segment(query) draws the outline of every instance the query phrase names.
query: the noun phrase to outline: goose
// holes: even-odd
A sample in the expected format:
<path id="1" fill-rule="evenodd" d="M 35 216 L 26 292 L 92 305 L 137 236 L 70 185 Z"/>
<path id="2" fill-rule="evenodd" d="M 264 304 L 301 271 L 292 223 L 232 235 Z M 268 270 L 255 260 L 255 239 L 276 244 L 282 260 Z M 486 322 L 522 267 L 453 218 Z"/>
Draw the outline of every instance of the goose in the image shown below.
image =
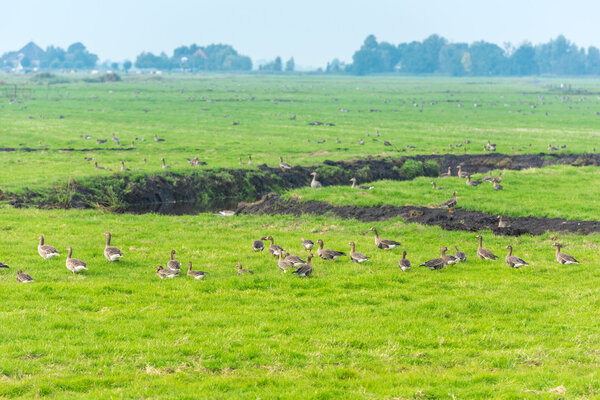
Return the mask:
<path id="1" fill-rule="evenodd" d="M 399 268 L 403 271 L 407 271 L 411 269 L 411 262 L 406 257 L 407 252 L 405 251 L 403 251 L 402 259 L 399 262 Z"/>
<path id="2" fill-rule="evenodd" d="M 269 236 L 265 238 L 265 239 L 270 241 L 269 250 L 270 254 L 274 257 L 278 256 L 283 254 L 284 250 L 281 246 L 277 245 L 274 244 L 274 240 L 272 236 Z"/>
<path id="3" fill-rule="evenodd" d="M 365 143 L 363 139 L 360 139 L 359 141 L 359 145 L 364 145 L 364 143 Z"/>
<path id="4" fill-rule="evenodd" d="M 111 236 L 110 232 L 105 232 L 103 235 L 107 238 L 105 247 L 104 252 L 104 254 L 108 261 L 115 262 L 113 261 L 118 261 L 122 258 L 122 253 L 119 249 L 115 247 L 110 245 L 111 237 Z"/>
<path id="5" fill-rule="evenodd" d="M 421 264 L 420 265 L 420 266 L 424 266 L 430 269 L 431 270 L 441 270 L 446 265 L 445 261 L 443 257 L 439 257 L 427 261 Z M 439 249 L 442 251 L 442 255 L 445 253 L 441 250 L 445 248 L 443 247 Z"/>
<path id="6" fill-rule="evenodd" d="M 239 275 L 248 274 L 253 274 L 253 271 L 249 270 L 243 268 L 241 263 L 238 262 L 236 265 L 237 269 L 238 267 L 237 271 L 238 277 Z"/>
<path id="7" fill-rule="evenodd" d="M 266 240 L 266 237 L 262 237 L 261 239 L 253 241 L 252 248 L 254 252 L 259 252 L 264 250 L 264 244 L 263 240 Z"/>
<path id="8" fill-rule="evenodd" d="M 473 181 L 472 182 L 471 177 L 470 173 L 467 177 L 466 184 L 473 187 L 479 186 L 482 183 L 479 181 Z"/>
<path id="9" fill-rule="evenodd" d="M 452 199 L 448 200 L 440 205 L 440 207 L 444 208 L 448 208 L 449 212 L 449 213 L 453 213 L 452 208 L 456 206 L 457 204 L 457 198 L 456 196 L 457 192 L 455 191 L 453 191 Z"/>
<path id="10" fill-rule="evenodd" d="M 451 167 L 448 167 L 448 171 L 445 173 L 440 174 L 440 178 L 445 178 L 450 177 L 452 176 Z"/>
<path id="11" fill-rule="evenodd" d="M 163 158 L 161 158 L 162 163 L 162 167 L 163 169 L 167 169 L 171 167 L 167 165 L 166 164 L 165 159 Z"/>
<path id="12" fill-rule="evenodd" d="M 384 239 L 380 239 L 378 235 L 378 233 L 375 227 L 371 227 L 369 230 L 374 232 L 375 236 L 375 243 L 378 248 L 385 250 L 390 250 L 396 247 L 400 246 L 401 243 L 396 241 Z"/>
<path id="13" fill-rule="evenodd" d="M 497 191 L 499 190 L 503 190 L 503 186 L 498 183 L 498 181 L 494 180 L 493 185 L 493 189 Z"/>
<path id="14" fill-rule="evenodd" d="M 236 213 L 236 211 L 230 210 L 221 210 L 214 214 L 215 215 L 221 216 L 224 217 L 231 217 L 235 215 Z"/>
<path id="15" fill-rule="evenodd" d="M 34 280 L 31 276 L 31 275 L 22 272 L 22 270 L 18 270 L 16 280 L 21 283 L 29 283 L 34 281 Z"/>
<path id="16" fill-rule="evenodd" d="M 307 257 L 307 262 L 306 264 L 299 267 L 299 268 L 291 273 L 296 274 L 300 277 L 309 277 L 312 273 L 313 272 L 312 259 L 314 257 L 312 253 L 309 253 Z"/>
<path id="17" fill-rule="evenodd" d="M 459 260 L 458 258 L 445 252 L 449 250 L 448 248 L 444 246 L 445 247 L 441 247 L 441 256 L 443 259 L 446 265 L 451 265 L 456 264 Z"/>
<path id="18" fill-rule="evenodd" d="M 0 269 L 3 268 L 4 268 L 8 269 L 9 267 L 8 265 L 1 262 L 0 263 Z"/>
<path id="19" fill-rule="evenodd" d="M 465 178 L 469 175 L 467 174 L 469 173 L 462 171 L 462 165 L 459 165 L 457 166 L 458 170 L 457 176 L 461 178 Z"/>
<path id="20" fill-rule="evenodd" d="M 167 268 L 174 271 L 180 271 L 181 267 L 179 261 L 174 259 L 174 254 L 175 256 L 176 252 L 173 248 L 170 253 L 170 259 L 167 264 Z"/>
<path id="21" fill-rule="evenodd" d="M 98 139 L 96 140 L 97 144 L 103 144 L 107 142 L 107 139 Z"/>
<path id="22" fill-rule="evenodd" d="M 252 157 L 250 154 L 248 157 L 249 160 L 247 164 L 249 165 L 253 165 Z"/>
<path id="23" fill-rule="evenodd" d="M 506 257 L 505 258 L 506 263 L 511 267 L 514 268 L 518 268 L 522 266 L 525 266 L 530 265 L 529 264 L 520 258 L 512 255 L 512 250 L 513 252 L 512 246 L 509 245 L 505 247 L 508 249 L 508 253 Z"/>
<path id="24" fill-rule="evenodd" d="M 303 238 L 301 238 L 303 248 L 307 251 L 310 252 L 313 248 L 314 246 L 314 242 L 311 240 Z"/>
<path id="25" fill-rule="evenodd" d="M 495 178 L 495 181 L 498 183 L 502 182 L 502 172 L 500 172 L 498 177 Z"/>
<path id="26" fill-rule="evenodd" d="M 279 165 L 282 171 L 284 171 L 292 168 L 290 164 L 283 161 L 283 157 L 280 156 L 280 163 Z"/>
<path id="27" fill-rule="evenodd" d="M 348 244 L 351 248 L 351 250 L 349 254 L 350 260 L 354 262 L 355 263 L 362 263 L 369 260 L 369 257 L 365 256 L 363 253 L 357 252 L 355 250 L 355 243 L 353 242 L 349 242 Z"/>
<path id="28" fill-rule="evenodd" d="M 204 165 L 206 165 L 206 162 L 202 161 L 200 161 L 198 157 L 193 157 L 195 158 L 187 159 L 187 160 L 191 167 L 198 167 Z"/>
<path id="29" fill-rule="evenodd" d="M 278 268 L 284 272 L 287 272 L 287 269 L 294 267 L 294 265 L 292 261 L 284 260 L 282 254 L 283 253 L 279 253 L 279 259 L 277 264 Z"/>
<path id="30" fill-rule="evenodd" d="M 130 171 L 130 169 L 125 167 L 124 161 L 121 161 L 121 171 Z"/>
<path id="31" fill-rule="evenodd" d="M 491 169 L 488 173 L 488 175 L 481 178 L 482 181 L 490 182 L 490 183 L 494 181 L 494 177 L 492 177 L 492 171 Z"/>
<path id="32" fill-rule="evenodd" d="M 497 216 L 498 222 L 498 227 L 500 228 L 504 228 L 508 227 L 508 223 L 505 221 L 503 221 L 503 216 L 499 215 Z"/>
<path id="33" fill-rule="evenodd" d="M 480 259 L 491 260 L 496 260 L 498 257 L 491 252 L 491 251 L 486 248 L 482 248 L 482 236 L 480 235 L 475 236 L 479 239 L 479 245 L 477 251 L 477 255 Z"/>
<path id="34" fill-rule="evenodd" d="M 174 271 L 169 269 L 165 269 L 162 265 L 158 265 L 156 269 L 157 274 L 160 279 L 171 278 L 177 277 L 179 275 L 179 271 Z"/>
<path id="35" fill-rule="evenodd" d="M 39 235 L 38 241 L 39 239 L 38 252 L 42 258 L 47 259 L 51 259 L 55 257 L 60 255 L 56 249 L 53 246 L 44 244 L 44 239 L 43 235 Z"/>
<path id="36" fill-rule="evenodd" d="M 94 165 L 95 165 L 95 169 L 100 170 L 106 170 L 106 167 L 99 166 L 97 162 L 95 162 Z"/>
<path id="37" fill-rule="evenodd" d="M 293 265 L 293 266 L 297 266 L 301 265 L 306 264 L 306 261 L 300 258 L 299 256 L 295 255 L 290 255 L 290 254 L 286 252 L 285 255 L 284 260 L 287 261 L 291 262 Z"/>
<path id="38" fill-rule="evenodd" d="M 446 190 L 446 188 L 440 187 L 437 186 L 435 181 L 432 181 L 431 183 L 434 190 Z"/>
<path id="39" fill-rule="evenodd" d="M 321 188 L 322 186 L 321 182 L 317 181 L 316 178 L 317 174 L 316 172 L 312 172 L 310 175 L 314 176 L 313 177 L 310 185 L 312 189 L 313 188 Z"/>
<path id="40" fill-rule="evenodd" d="M 84 270 L 88 270 L 87 265 L 86 263 L 78 259 L 72 258 L 71 259 L 72 252 L 72 248 L 70 245 L 67 249 L 68 253 L 66 261 L 66 267 L 74 274 L 78 273 Z"/>
<path id="41" fill-rule="evenodd" d="M 322 239 L 318 239 L 316 244 L 319 244 L 317 251 L 318 256 L 325 260 L 329 260 L 330 261 L 335 262 L 335 260 L 341 256 L 347 255 L 343 252 L 339 252 L 334 250 L 328 249 L 323 249 L 324 243 Z"/>
<path id="42" fill-rule="evenodd" d="M 557 262 L 562 265 L 571 264 L 579 264 L 579 263 L 575 258 L 570 255 L 565 253 L 561 253 L 560 251 L 563 246 L 561 244 L 555 243 L 552 246 L 556 247 L 556 254 L 555 254 Z"/>
<path id="43" fill-rule="evenodd" d="M 188 268 L 187 275 L 192 277 L 197 280 L 199 280 L 204 279 L 204 278 L 207 273 L 202 271 L 200 271 L 192 270 L 192 261 L 188 262 Z"/>
<path id="44" fill-rule="evenodd" d="M 243 165 L 246 163 L 243 162 L 241 157 L 239 157 L 239 165 Z"/>
<path id="45" fill-rule="evenodd" d="M 115 133 L 112 133 L 112 137 L 111 140 L 116 143 L 120 142 L 119 141 L 119 140 L 115 135 Z"/>
<path id="46" fill-rule="evenodd" d="M 154 139 L 155 142 L 164 142 L 165 140 L 161 138 L 158 137 L 157 134 L 155 134 Z"/>
<path id="47" fill-rule="evenodd" d="M 459 251 L 456 245 L 454 245 L 455 253 L 454 257 L 455 256 L 460 262 L 465 262 L 467 259 L 466 253 L 462 251 Z"/>
<path id="48" fill-rule="evenodd" d="M 353 182 L 351 188 L 354 189 L 356 188 L 364 190 L 370 190 L 374 188 L 374 186 L 363 186 L 355 184 L 357 183 L 356 177 L 355 179 L 354 177 L 349 180 L 349 181 Z"/>

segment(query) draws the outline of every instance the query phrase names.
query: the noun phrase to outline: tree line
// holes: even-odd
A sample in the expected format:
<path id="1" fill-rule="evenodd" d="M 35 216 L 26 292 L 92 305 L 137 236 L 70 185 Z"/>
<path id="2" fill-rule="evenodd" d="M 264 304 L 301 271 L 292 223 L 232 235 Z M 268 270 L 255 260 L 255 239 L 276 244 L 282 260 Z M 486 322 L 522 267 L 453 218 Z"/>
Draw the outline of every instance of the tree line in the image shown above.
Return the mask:
<path id="1" fill-rule="evenodd" d="M 443 74 L 453 76 L 520 76 L 546 74 L 559 75 L 600 75 L 600 50 L 594 46 L 584 49 L 569 41 L 562 34 L 546 43 L 534 45 L 526 41 L 516 48 L 506 43 L 503 48 L 493 43 L 479 41 L 471 43 L 451 43 L 441 36 L 433 34 L 421 42 L 417 41 L 395 45 L 385 42 L 378 42 L 374 35 L 369 35 L 360 48 L 353 55 L 352 64 L 345 64 L 336 59 L 327 64 L 326 73 L 348 73 L 360 75 L 395 72 L 410 74 Z"/>

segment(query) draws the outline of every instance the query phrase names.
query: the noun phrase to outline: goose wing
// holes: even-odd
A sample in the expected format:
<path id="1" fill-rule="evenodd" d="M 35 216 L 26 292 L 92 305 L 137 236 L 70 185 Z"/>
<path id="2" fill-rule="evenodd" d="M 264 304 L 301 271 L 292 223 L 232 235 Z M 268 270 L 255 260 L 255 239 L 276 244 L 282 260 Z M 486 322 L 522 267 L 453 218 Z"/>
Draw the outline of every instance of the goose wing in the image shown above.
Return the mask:
<path id="1" fill-rule="evenodd" d="M 383 247 L 389 248 L 393 248 L 399 246 L 400 246 L 401 243 L 396 241 L 384 239 L 381 239 L 380 242 Z"/>
<path id="2" fill-rule="evenodd" d="M 435 258 L 427 261 L 421 264 L 420 266 L 424 266 L 429 268 L 433 270 L 435 270 L 443 268 L 445 264 L 444 259 L 440 258 Z"/>
<path id="3" fill-rule="evenodd" d="M 507 256 L 506 259 L 507 264 L 508 264 L 512 267 L 516 267 L 528 265 L 529 264 L 517 256 Z"/>
<path id="4" fill-rule="evenodd" d="M 448 200 L 445 202 L 440 204 L 440 207 L 444 207 L 449 208 L 453 207 L 457 204 L 457 200 L 455 198 L 451 198 L 453 199 Z"/>
<path id="5" fill-rule="evenodd" d="M 560 253 L 557 255 L 557 259 L 559 263 L 564 264 L 568 264 L 579 263 L 575 258 L 568 254 L 564 253 Z"/>
<path id="6" fill-rule="evenodd" d="M 496 260 L 498 257 L 489 250 L 485 248 L 480 248 L 479 250 L 478 248 L 477 254 L 481 259 Z"/>
<path id="7" fill-rule="evenodd" d="M 353 261 L 361 263 L 361 262 L 368 261 L 369 259 L 369 257 L 368 257 L 362 253 L 358 252 L 354 252 L 350 254 L 350 257 Z"/>
<path id="8" fill-rule="evenodd" d="M 343 252 L 341 252 L 329 249 L 324 249 L 323 251 L 322 249 L 320 256 L 324 259 L 329 260 L 333 260 L 341 256 L 347 255 Z"/>
<path id="9" fill-rule="evenodd" d="M 309 276 L 312 272 L 313 269 L 311 265 L 307 264 L 300 266 L 299 268 L 292 272 L 293 273 L 298 275 L 299 276 Z"/>
<path id="10" fill-rule="evenodd" d="M 409 269 L 411 268 L 411 264 L 409 260 L 407 259 L 401 259 L 399 262 L 399 267 L 402 269 Z"/>

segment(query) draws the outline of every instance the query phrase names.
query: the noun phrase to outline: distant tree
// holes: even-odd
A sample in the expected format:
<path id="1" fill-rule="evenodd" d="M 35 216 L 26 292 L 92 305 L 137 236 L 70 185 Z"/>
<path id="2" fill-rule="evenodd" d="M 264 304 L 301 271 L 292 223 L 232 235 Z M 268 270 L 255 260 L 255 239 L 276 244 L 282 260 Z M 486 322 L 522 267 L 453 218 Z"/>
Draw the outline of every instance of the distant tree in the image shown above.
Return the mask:
<path id="1" fill-rule="evenodd" d="M 98 61 L 98 56 L 89 52 L 83 44 L 79 42 L 77 42 L 70 45 L 67 50 L 65 57 L 65 68 L 84 69 L 91 69 L 95 67 Z"/>
<path id="2" fill-rule="evenodd" d="M 66 51 L 59 47 L 52 46 L 48 46 L 45 51 L 44 55 L 40 61 L 40 67 L 43 68 L 56 69 L 64 67 L 66 56 Z"/>
<path id="3" fill-rule="evenodd" d="M 386 42 L 378 43 L 375 35 L 368 35 L 360 49 L 354 53 L 353 58 L 352 71 L 358 75 L 362 75 L 371 73 L 392 72 L 400 58 L 396 47 Z"/>
<path id="4" fill-rule="evenodd" d="M 279 56 L 275 58 L 274 63 L 274 71 L 279 72 L 283 71 L 282 70 L 282 63 L 281 56 L 280 58 Z"/>
<path id="5" fill-rule="evenodd" d="M 540 69 L 540 73 L 546 73 L 564 75 L 575 75 L 585 73 L 585 53 L 575 45 L 567 40 L 563 35 L 559 35 L 557 38 L 547 43 L 539 45 L 535 47 L 536 53 L 536 60 Z"/>
<path id="6" fill-rule="evenodd" d="M 470 44 L 469 51 L 471 59 L 471 74 L 478 76 L 494 76 L 499 75 L 505 72 L 507 68 L 507 60 L 502 49 L 495 44 L 481 41 Z"/>
<path id="7" fill-rule="evenodd" d="M 123 62 L 123 69 L 126 73 L 130 70 L 132 66 L 132 62 L 128 60 L 127 60 Z"/>
<path id="8" fill-rule="evenodd" d="M 282 70 L 282 62 L 281 57 L 278 56 L 272 61 L 263 65 L 259 66 L 259 70 L 263 71 L 274 72 L 281 72 Z"/>
<path id="9" fill-rule="evenodd" d="M 338 59 L 336 58 L 327 64 L 325 73 L 340 73 L 345 72 L 345 68 L 346 68 L 345 64 Z"/>
<path id="10" fill-rule="evenodd" d="M 152 69 L 167 70 L 171 68 L 171 63 L 169 59 L 165 53 L 162 53 L 158 56 L 148 52 L 148 53 L 144 52 L 137 56 L 135 63 L 136 68 L 145 69 Z"/>
<path id="11" fill-rule="evenodd" d="M 470 53 L 467 50 L 463 55 L 461 59 L 461 63 L 465 72 L 467 73 L 471 73 L 472 64 L 471 57 Z"/>
<path id="12" fill-rule="evenodd" d="M 600 75 L 600 50 L 594 46 L 588 48 L 586 63 L 586 73 L 596 75 Z"/>
<path id="13" fill-rule="evenodd" d="M 118 71 L 119 69 L 119 63 L 115 62 L 111 63 L 111 69 L 114 71 Z"/>
<path id="14" fill-rule="evenodd" d="M 468 50 L 468 44 L 464 43 L 458 43 L 454 44 L 447 44 L 440 49 L 439 60 L 439 71 L 445 74 L 448 74 L 452 76 L 461 76 L 465 75 L 466 71 L 462 61 L 464 55 Z"/>
<path id="15" fill-rule="evenodd" d="M 285 72 L 294 72 L 295 68 L 295 62 L 293 57 L 292 57 L 286 62 L 285 67 Z"/>
<path id="16" fill-rule="evenodd" d="M 518 47 L 509 59 L 509 71 L 510 75 L 525 76 L 535 75 L 539 74 L 539 66 L 536 60 L 536 52 L 534 48 L 531 44 L 527 42 Z"/>

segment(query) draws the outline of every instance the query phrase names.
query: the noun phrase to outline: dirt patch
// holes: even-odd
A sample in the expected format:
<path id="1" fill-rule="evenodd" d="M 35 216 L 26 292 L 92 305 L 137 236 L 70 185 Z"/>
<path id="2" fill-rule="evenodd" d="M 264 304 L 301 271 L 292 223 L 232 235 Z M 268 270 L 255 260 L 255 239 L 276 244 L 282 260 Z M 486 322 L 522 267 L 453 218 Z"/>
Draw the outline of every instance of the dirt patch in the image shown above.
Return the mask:
<path id="1" fill-rule="evenodd" d="M 335 206 L 325 202 L 309 201 L 285 200 L 274 194 L 270 194 L 253 203 L 240 203 L 236 212 L 242 214 L 269 215 L 286 214 L 298 216 L 305 214 L 318 215 L 327 215 L 347 219 L 351 218 L 366 222 L 379 221 L 397 217 L 401 217 L 407 222 L 438 226 L 446 230 L 459 230 L 475 232 L 483 230 L 490 230 L 499 235 L 518 236 L 524 234 L 540 235 L 546 232 L 568 232 L 583 235 L 600 232 L 600 221 L 583 221 L 554 218 L 516 217 L 503 217 L 510 227 L 504 228 L 498 228 L 498 221 L 495 215 L 486 214 L 481 212 L 456 209 L 450 214 L 447 209 L 407 206 L 399 207 L 387 205 L 375 207 Z"/>
<path id="2" fill-rule="evenodd" d="M 70 148 L 66 148 L 52 149 L 59 152 L 81 152 L 104 151 L 129 151 L 134 149 L 133 147 L 113 148 L 102 148 L 98 147 L 96 148 L 84 148 L 80 149 Z M 26 152 L 47 151 L 51 150 L 47 148 L 34 148 L 24 147 L 22 148 L 0 148 L 0 152 L 10 152 L 21 151 Z"/>

